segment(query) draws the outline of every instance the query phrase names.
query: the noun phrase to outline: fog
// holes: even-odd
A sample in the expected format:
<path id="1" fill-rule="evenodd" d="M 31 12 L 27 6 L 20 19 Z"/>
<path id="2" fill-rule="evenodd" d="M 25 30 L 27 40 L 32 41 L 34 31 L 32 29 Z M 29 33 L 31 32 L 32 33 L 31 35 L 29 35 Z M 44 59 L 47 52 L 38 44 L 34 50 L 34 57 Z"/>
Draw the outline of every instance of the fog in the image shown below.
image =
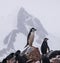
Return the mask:
<path id="1" fill-rule="evenodd" d="M 47 0 L 0 0 L 0 50 L 2 50 L 2 49 L 7 47 L 7 45 L 5 45 L 4 44 L 3 42 L 6 36 L 8 36 L 11 31 L 15 29 L 17 29 L 17 19 L 18 13 L 21 7 L 23 7 L 27 12 L 28 13 L 32 16 L 36 17 L 41 23 L 46 31 L 48 32 L 49 36 L 48 36 L 50 40 L 49 43 L 49 44 L 51 48 L 52 49 L 56 50 L 54 49 L 60 49 L 59 45 L 60 43 L 59 44 L 60 40 L 60 27 L 59 29 L 60 25 L 60 0 L 49 0 L 51 1 Z M 16 50 L 21 48 L 21 51 L 23 46 L 24 48 L 24 46 L 26 42 L 24 44 L 24 41 L 26 41 L 26 36 L 23 36 L 24 35 L 18 34 L 18 36 L 17 36 L 15 45 L 16 47 L 15 48 Z M 17 40 L 20 40 L 21 38 L 21 41 L 22 43 L 23 41 L 22 46 L 20 42 L 20 44 L 18 47 L 18 43 L 16 46 Z M 20 38 L 19 37 L 20 35 L 22 36 Z M 22 37 L 24 37 L 23 40 L 22 39 Z M 54 44 L 53 45 L 53 46 L 50 45 Z M 2 47 L 3 45 L 4 45 L 4 47 Z M 28 28 L 30 29 L 29 26 Z M 20 45 L 21 47 L 19 47 Z"/>

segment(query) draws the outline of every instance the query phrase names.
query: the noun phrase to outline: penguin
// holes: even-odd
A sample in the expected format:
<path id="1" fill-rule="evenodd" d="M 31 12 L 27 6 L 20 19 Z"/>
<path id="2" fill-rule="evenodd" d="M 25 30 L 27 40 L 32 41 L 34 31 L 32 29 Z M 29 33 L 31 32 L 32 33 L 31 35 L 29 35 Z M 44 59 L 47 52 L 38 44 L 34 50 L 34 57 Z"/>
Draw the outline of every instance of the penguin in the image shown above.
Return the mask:
<path id="1" fill-rule="evenodd" d="M 35 28 L 31 28 L 28 34 L 27 39 L 27 43 L 25 47 L 29 46 L 27 45 L 32 46 L 33 40 L 34 42 L 34 34 L 36 30 Z"/>
<path id="2" fill-rule="evenodd" d="M 43 55 L 47 54 L 47 49 L 49 53 L 50 51 L 50 49 L 48 45 L 47 40 L 50 40 L 48 38 L 44 38 L 43 42 L 41 46 L 41 52 Z"/>

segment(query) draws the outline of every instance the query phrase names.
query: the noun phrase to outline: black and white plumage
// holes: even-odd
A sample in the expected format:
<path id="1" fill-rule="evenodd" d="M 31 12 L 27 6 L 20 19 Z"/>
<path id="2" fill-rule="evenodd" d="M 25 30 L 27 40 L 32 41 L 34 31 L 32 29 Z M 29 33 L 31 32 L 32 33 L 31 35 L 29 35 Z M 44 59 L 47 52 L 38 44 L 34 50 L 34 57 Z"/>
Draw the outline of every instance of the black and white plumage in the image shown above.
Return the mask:
<path id="1" fill-rule="evenodd" d="M 50 51 L 50 49 L 47 42 L 48 38 L 44 38 L 44 40 L 41 46 L 41 53 L 43 54 L 47 54 L 47 51 Z"/>
<path id="2" fill-rule="evenodd" d="M 27 45 L 33 46 L 32 45 L 32 44 L 34 40 L 34 34 L 36 30 L 35 28 L 31 28 L 29 33 L 27 37 L 27 43 L 25 47 L 27 47 Z"/>

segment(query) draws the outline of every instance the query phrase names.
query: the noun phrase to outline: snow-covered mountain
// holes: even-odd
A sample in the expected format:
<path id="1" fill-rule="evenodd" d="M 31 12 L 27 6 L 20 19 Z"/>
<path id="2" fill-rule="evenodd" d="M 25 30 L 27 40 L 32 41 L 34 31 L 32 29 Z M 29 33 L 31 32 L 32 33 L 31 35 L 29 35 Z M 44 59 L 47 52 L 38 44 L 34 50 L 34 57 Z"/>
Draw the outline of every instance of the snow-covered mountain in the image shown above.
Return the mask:
<path id="1" fill-rule="evenodd" d="M 33 45 L 40 48 L 40 46 L 42 42 L 45 37 L 48 37 L 49 39 L 48 43 L 51 49 L 54 50 L 59 48 L 59 42 L 60 40 L 46 31 L 41 23 L 39 19 L 34 16 L 30 15 L 24 8 L 20 8 L 20 9 L 17 15 L 17 21 L 16 25 L 17 23 L 16 29 L 14 29 L 9 33 L 8 34 L 4 39 L 3 42 L 4 45 L 1 45 L 6 47 L 2 47 L 1 51 L 0 49 L 0 59 L 4 58 L 5 56 L 6 58 L 6 54 L 7 56 L 10 52 L 14 52 L 19 49 L 20 49 L 22 52 L 27 41 L 26 38 L 27 40 L 27 36 L 30 29 L 31 28 L 33 27 L 37 29 L 36 36 L 35 34 L 34 44 Z"/>

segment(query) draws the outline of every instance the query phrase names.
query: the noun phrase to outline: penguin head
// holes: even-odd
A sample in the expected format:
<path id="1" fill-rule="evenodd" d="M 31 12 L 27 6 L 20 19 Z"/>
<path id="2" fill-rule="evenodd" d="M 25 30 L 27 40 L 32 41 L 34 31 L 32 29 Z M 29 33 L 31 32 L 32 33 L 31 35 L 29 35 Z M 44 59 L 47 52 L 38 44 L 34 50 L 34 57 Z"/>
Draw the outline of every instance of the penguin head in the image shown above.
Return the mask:
<path id="1" fill-rule="evenodd" d="M 34 32 L 37 30 L 35 28 L 30 28 L 32 29 L 29 31 Z"/>
<path id="2" fill-rule="evenodd" d="M 15 55 L 19 55 L 21 52 L 22 51 L 18 50 L 15 52 Z"/>
<path id="3" fill-rule="evenodd" d="M 50 40 L 48 38 L 44 38 L 44 41 Z"/>

